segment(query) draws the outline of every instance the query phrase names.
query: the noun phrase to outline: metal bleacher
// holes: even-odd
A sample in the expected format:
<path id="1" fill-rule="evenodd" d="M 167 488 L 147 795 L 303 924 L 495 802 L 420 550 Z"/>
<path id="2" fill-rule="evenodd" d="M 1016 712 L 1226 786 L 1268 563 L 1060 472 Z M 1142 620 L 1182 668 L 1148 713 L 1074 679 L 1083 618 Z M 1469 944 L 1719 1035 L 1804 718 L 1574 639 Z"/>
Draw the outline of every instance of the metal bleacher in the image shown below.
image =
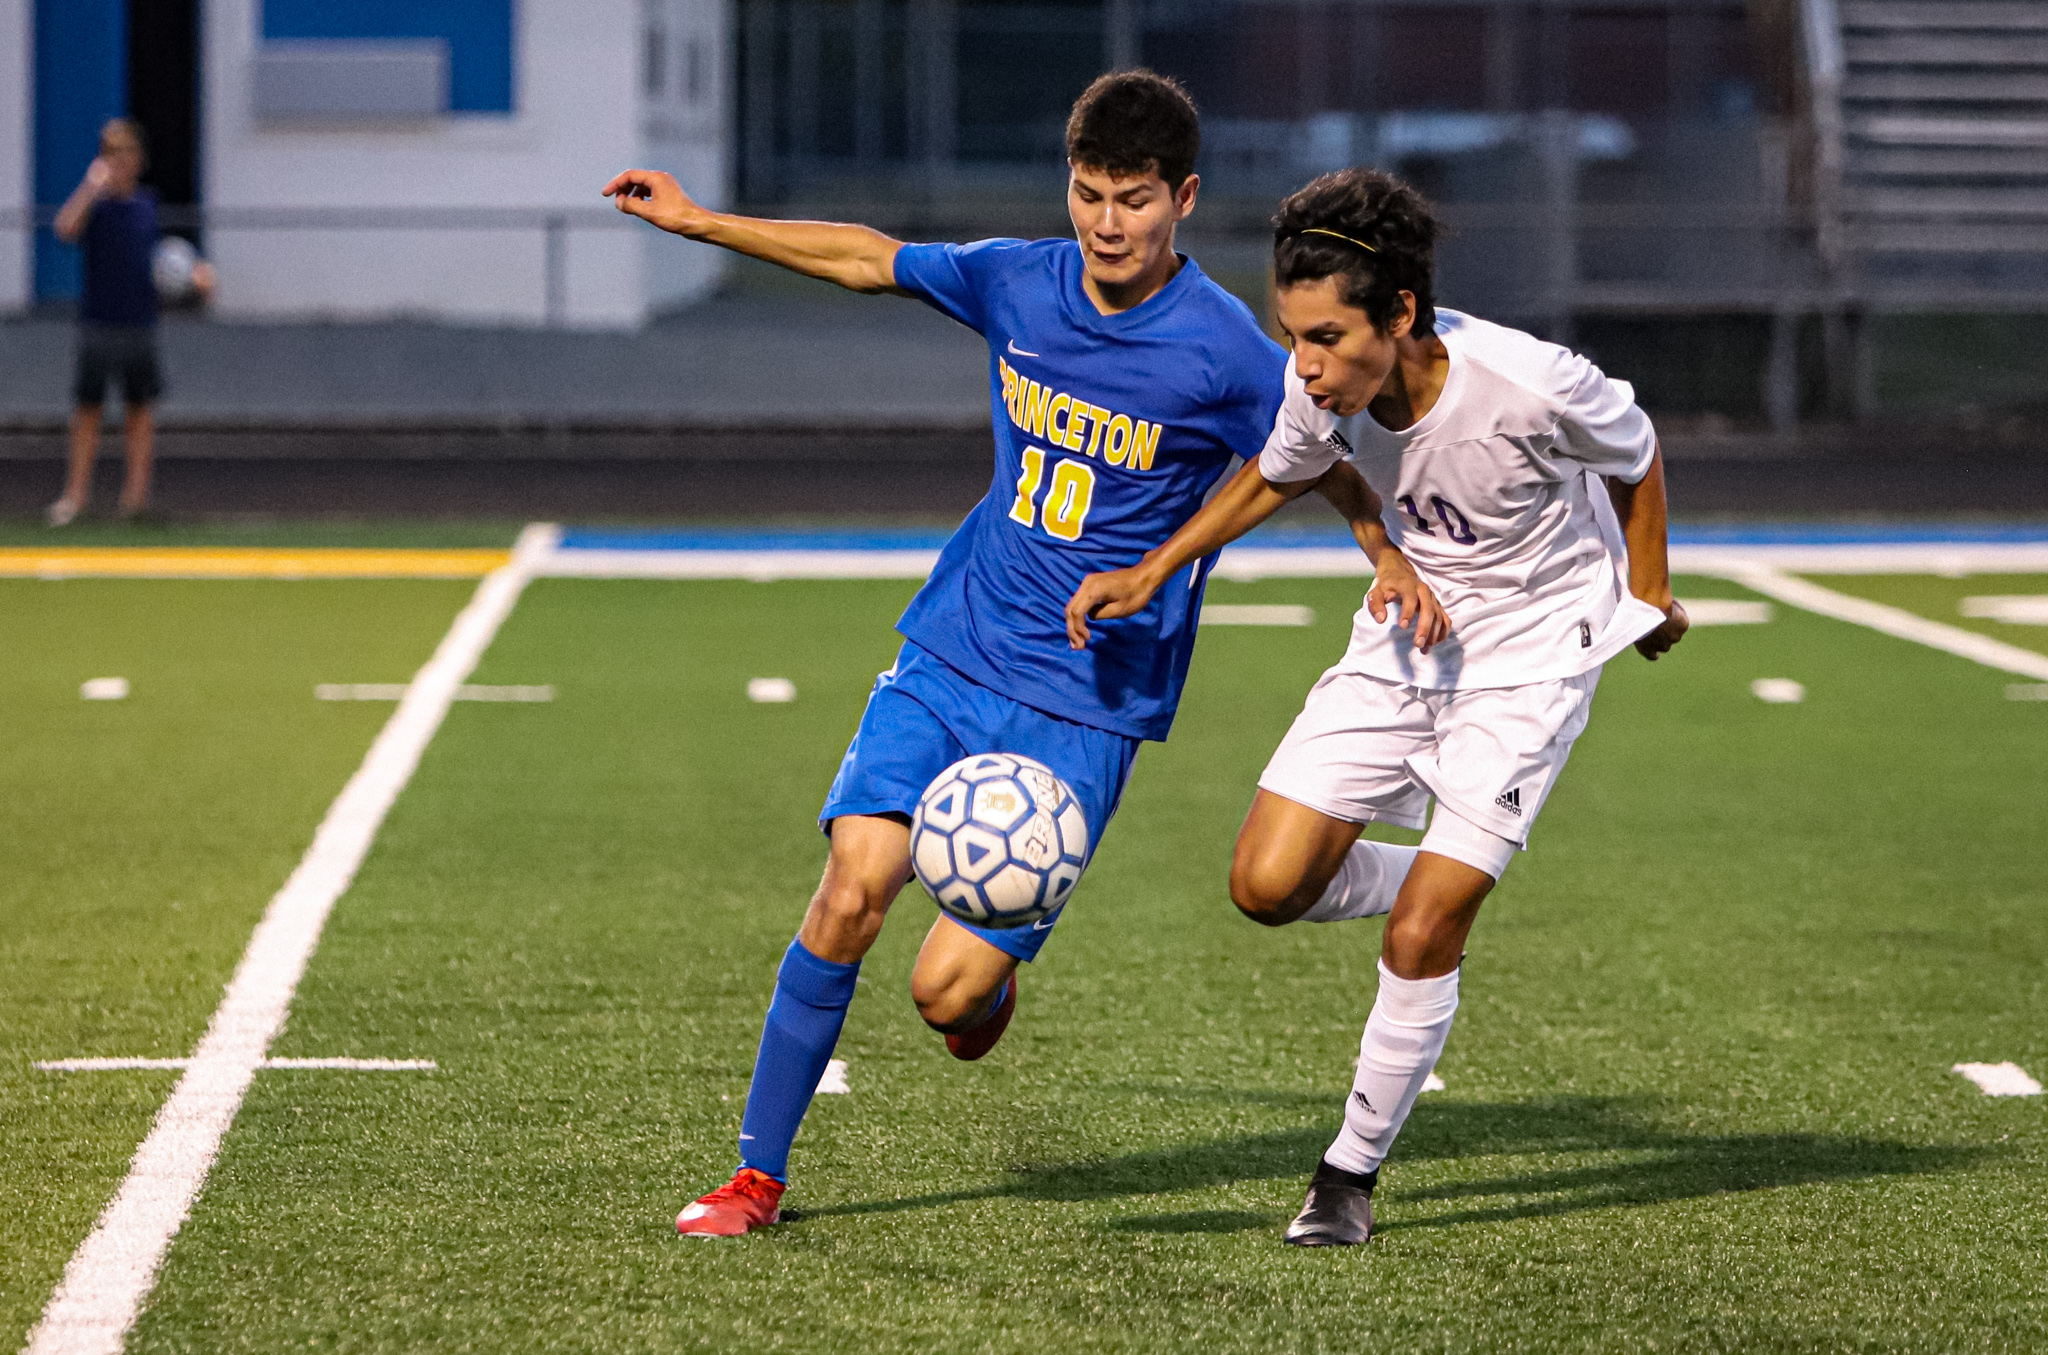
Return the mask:
<path id="1" fill-rule="evenodd" d="M 1832 234 L 1837 282 L 1863 304 L 1880 309 L 2036 309 L 2048 301 L 2048 4 L 2038 0 L 1841 0 L 1837 20 L 1840 48 L 1838 229 Z"/>

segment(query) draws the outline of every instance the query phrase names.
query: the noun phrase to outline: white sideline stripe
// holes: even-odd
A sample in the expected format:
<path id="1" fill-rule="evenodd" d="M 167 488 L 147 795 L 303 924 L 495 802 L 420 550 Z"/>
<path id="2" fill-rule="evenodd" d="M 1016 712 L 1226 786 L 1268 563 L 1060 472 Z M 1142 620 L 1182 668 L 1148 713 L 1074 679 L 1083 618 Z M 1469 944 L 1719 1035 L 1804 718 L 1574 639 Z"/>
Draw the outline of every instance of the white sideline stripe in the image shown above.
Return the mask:
<path id="1" fill-rule="evenodd" d="M 335 901 L 348 888 L 384 819 L 446 715 L 455 690 L 476 666 L 560 530 L 535 523 L 524 530 L 509 562 L 486 577 L 451 626 L 321 823 L 304 857 L 270 902 L 189 1064 L 134 1157 L 123 1183 L 75 1254 L 24 1348 L 24 1355 L 117 1355 L 151 1288 L 171 1241 L 187 1216 L 251 1082 L 287 1016 L 293 994 Z"/>
<path id="2" fill-rule="evenodd" d="M 438 1066 L 433 1060 L 337 1058 L 267 1058 L 258 1066 L 263 1069 L 320 1069 L 374 1071 L 436 1071 Z M 194 1061 L 189 1058 L 91 1057 L 37 1062 L 33 1065 L 39 1071 L 62 1072 L 186 1069 Z"/>
<path id="3" fill-rule="evenodd" d="M 1427 1073 L 1420 1092 L 1443 1091 L 1447 1089 L 1447 1084 L 1436 1072 Z"/>
<path id="4" fill-rule="evenodd" d="M 1205 603 L 1200 616 L 1200 625 L 1280 627 L 1308 627 L 1315 623 L 1315 611 L 1307 605 L 1261 605 Z"/>
<path id="5" fill-rule="evenodd" d="M 613 579 L 744 579 L 765 581 L 783 579 L 920 579 L 928 575 L 938 559 L 938 551 L 925 550 L 783 550 L 757 551 L 681 550 L 556 550 L 538 570 L 544 576 Z"/>
<path id="6" fill-rule="evenodd" d="M 2025 701 L 2048 702 L 2048 684 L 2011 684 L 2006 687 L 2007 700 Z"/>
<path id="7" fill-rule="evenodd" d="M 844 1059 L 830 1059 L 814 1091 L 814 1095 L 841 1094 L 850 1094 L 851 1089 L 847 1079 L 848 1064 Z"/>
<path id="8" fill-rule="evenodd" d="M 552 702 L 556 696 L 553 685 L 495 685 L 463 684 L 456 687 L 453 699 L 461 701 L 508 702 Z M 327 701 L 402 701 L 409 684 L 385 683 L 324 683 L 315 685 L 315 698 Z"/>
<path id="9" fill-rule="evenodd" d="M 1760 700 L 1772 704 L 1796 704 L 1804 701 L 1806 693 L 1804 686 L 1796 680 L 1783 678 L 1760 678 L 1750 684 L 1750 692 Z"/>
<path id="10" fill-rule="evenodd" d="M 2028 1074 L 2017 1064 L 2008 1061 L 1995 1064 L 1969 1062 L 1953 1064 L 1952 1071 L 1972 1081 L 1988 1096 L 2037 1096 L 2043 1093 L 2042 1084 Z"/>
<path id="11" fill-rule="evenodd" d="M 1792 573 L 1850 574 L 1929 574 L 1952 577 L 1989 573 L 2048 573 L 2048 544 L 1962 544 L 1946 543 L 1844 544 L 1822 545 L 1673 546 L 1668 554 L 1672 573 L 1725 575 L 1732 569 L 1761 567 Z"/>
<path id="12" fill-rule="evenodd" d="M 382 1071 L 438 1071 L 436 1061 L 337 1057 L 315 1057 L 311 1058 L 269 1058 L 261 1065 L 265 1069 Z"/>
<path id="13" fill-rule="evenodd" d="M 556 549 L 535 568 L 537 576 L 603 579 L 742 580 L 815 579 L 923 579 L 939 557 L 932 550 L 662 550 Z M 1966 575 L 1988 573 L 2048 573 L 2048 544 L 1903 544 L 1673 546 L 1669 554 L 1672 572 L 1728 577 L 1733 570 L 1764 568 L 1798 573 Z M 1354 547 L 1299 547 L 1233 546 L 1224 550 L 1212 576 L 1237 582 L 1273 578 L 1366 578 L 1372 571 L 1362 552 Z"/>
<path id="14" fill-rule="evenodd" d="M 2048 680 L 2048 655 L 2014 646 L 1992 638 L 1927 619 L 1894 607 L 1850 596 L 1770 568 L 1743 566 L 1727 570 L 1723 576 L 1783 603 L 1957 655 L 1992 668 L 2040 680 Z"/>

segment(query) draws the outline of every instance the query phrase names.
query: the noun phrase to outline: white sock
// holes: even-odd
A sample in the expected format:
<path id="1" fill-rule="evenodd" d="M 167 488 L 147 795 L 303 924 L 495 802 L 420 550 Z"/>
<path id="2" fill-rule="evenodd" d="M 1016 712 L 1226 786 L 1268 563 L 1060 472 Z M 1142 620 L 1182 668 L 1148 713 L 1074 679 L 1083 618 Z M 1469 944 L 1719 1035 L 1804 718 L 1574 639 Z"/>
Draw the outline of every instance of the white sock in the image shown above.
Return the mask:
<path id="1" fill-rule="evenodd" d="M 1327 922 L 1382 915 L 1392 910 L 1400 888 L 1420 848 L 1360 839 L 1351 847 L 1341 867 L 1318 901 L 1299 920 L 1314 922 Z"/>
<path id="2" fill-rule="evenodd" d="M 1344 1125 L 1324 1158 L 1339 1169 L 1362 1174 L 1376 1170 L 1388 1154 L 1421 1089 L 1443 1050 L 1458 1003 L 1458 970 L 1436 978 L 1410 980 L 1396 977 L 1380 962 L 1379 993 L 1364 1032 L 1353 1090 L 1347 1101 Z"/>

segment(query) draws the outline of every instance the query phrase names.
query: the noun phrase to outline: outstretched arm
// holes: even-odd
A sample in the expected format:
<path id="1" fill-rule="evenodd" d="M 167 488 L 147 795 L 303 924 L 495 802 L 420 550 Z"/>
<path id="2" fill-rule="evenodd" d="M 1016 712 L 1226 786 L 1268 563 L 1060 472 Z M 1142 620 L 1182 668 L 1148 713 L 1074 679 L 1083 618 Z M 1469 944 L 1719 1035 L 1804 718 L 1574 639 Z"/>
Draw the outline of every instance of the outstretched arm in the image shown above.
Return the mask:
<path id="1" fill-rule="evenodd" d="M 690 199 L 671 174 L 635 169 L 618 174 L 603 190 L 621 212 L 638 217 L 674 234 L 712 244 L 862 293 L 895 291 L 894 259 L 902 243 L 862 225 L 756 219 L 709 211 Z"/>
<path id="2" fill-rule="evenodd" d="M 1434 599 L 1390 543 L 1378 521 L 1378 499 L 1349 465 L 1340 462 L 1318 480 L 1275 482 L 1266 480 L 1255 461 L 1247 463 L 1232 480 L 1174 535 L 1129 568 L 1093 574 L 1084 579 L 1068 603 L 1065 614 L 1071 648 L 1086 648 L 1089 619 L 1118 619 L 1139 613 L 1163 584 L 1188 563 L 1221 548 L 1271 516 L 1280 507 L 1313 487 L 1322 491 L 1352 522 L 1353 532 L 1376 566 L 1375 595 L 1381 592 L 1380 569 L 1392 576 L 1405 573 L 1412 586 L 1405 593 L 1390 579 L 1390 591 L 1373 607 L 1376 618 L 1383 619 L 1388 598 L 1402 603 L 1402 626 L 1422 620 L 1417 640 L 1431 644 L 1449 629 Z M 1368 513 L 1369 526 L 1351 513 Z"/>
<path id="3" fill-rule="evenodd" d="M 1623 530 L 1629 557 L 1631 594 L 1666 613 L 1666 621 L 1636 642 L 1636 649 L 1651 662 L 1676 645 L 1689 627 L 1689 620 L 1671 592 L 1668 559 L 1667 502 L 1661 446 L 1654 454 L 1649 471 L 1639 483 L 1631 484 L 1609 479 L 1607 489 Z"/>

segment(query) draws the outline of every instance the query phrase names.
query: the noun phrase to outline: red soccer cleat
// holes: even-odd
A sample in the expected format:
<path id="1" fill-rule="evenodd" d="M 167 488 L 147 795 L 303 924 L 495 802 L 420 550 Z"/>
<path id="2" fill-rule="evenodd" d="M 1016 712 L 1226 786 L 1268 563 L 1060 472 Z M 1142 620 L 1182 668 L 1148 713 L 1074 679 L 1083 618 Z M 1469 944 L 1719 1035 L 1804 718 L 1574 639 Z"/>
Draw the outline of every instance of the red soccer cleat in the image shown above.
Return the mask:
<path id="1" fill-rule="evenodd" d="M 946 1047 L 954 1057 L 963 1061 L 975 1061 L 986 1055 L 1000 1040 L 1013 1016 L 1017 1005 L 1017 980 L 1014 972 L 1008 981 L 1005 993 L 993 1012 L 978 1025 L 965 1032 L 945 1035 Z"/>
<path id="2" fill-rule="evenodd" d="M 702 1197 L 682 1211 L 675 1222 L 678 1233 L 690 1237 L 738 1237 L 756 1228 L 772 1225 L 780 1220 L 779 1202 L 786 1188 L 785 1183 L 754 1169 L 742 1167 L 727 1184 Z"/>

